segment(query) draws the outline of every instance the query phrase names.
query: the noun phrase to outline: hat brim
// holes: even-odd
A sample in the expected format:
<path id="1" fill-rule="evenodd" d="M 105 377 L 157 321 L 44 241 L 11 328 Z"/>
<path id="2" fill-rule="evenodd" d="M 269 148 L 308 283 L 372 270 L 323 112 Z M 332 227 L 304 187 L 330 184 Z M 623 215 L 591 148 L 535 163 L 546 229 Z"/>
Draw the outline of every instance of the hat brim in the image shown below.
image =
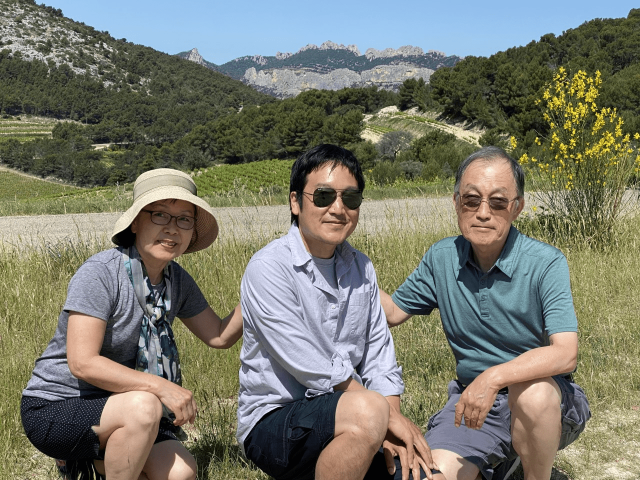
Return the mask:
<path id="1" fill-rule="evenodd" d="M 137 199 L 133 204 L 116 222 L 111 239 L 114 244 L 121 246 L 126 243 L 127 231 L 133 221 L 144 207 L 157 201 L 171 199 L 187 201 L 196 207 L 196 222 L 191 243 L 184 253 L 191 253 L 204 249 L 211 245 L 218 235 L 218 225 L 213 212 L 207 202 L 183 188 L 174 186 L 161 186 L 146 192 Z"/>

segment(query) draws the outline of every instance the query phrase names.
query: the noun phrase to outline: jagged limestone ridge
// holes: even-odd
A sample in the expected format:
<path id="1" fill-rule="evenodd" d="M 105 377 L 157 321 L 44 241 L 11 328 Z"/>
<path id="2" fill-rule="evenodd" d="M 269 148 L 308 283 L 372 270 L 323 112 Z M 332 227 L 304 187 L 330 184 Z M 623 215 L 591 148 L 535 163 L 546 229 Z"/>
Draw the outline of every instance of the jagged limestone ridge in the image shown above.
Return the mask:
<path id="1" fill-rule="evenodd" d="M 285 98 L 295 96 L 304 91 L 312 89 L 338 90 L 343 88 L 376 86 L 387 89 L 397 89 L 401 83 L 410 78 L 422 78 L 427 82 L 434 70 L 407 65 L 390 65 L 378 67 L 358 73 L 348 69 L 337 69 L 326 74 L 286 69 L 263 70 L 259 71 L 252 67 L 247 70 L 243 79 L 244 82 L 263 92 L 268 93 L 280 98 Z"/>

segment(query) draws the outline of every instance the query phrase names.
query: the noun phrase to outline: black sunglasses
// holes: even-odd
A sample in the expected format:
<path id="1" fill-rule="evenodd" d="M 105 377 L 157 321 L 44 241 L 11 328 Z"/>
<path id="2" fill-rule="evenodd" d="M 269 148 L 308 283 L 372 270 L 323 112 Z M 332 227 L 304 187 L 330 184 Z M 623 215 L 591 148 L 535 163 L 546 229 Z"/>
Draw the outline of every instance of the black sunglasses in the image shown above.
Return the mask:
<path id="1" fill-rule="evenodd" d="M 323 208 L 333 204 L 337 198 L 339 192 L 343 204 L 348 208 L 352 210 L 359 208 L 363 199 L 362 191 L 358 190 L 346 190 L 338 191 L 332 188 L 322 187 L 316 189 L 313 193 L 305 192 L 301 192 L 307 195 L 312 195 L 314 205 L 318 207 Z"/>
<path id="2" fill-rule="evenodd" d="M 459 196 L 462 205 L 467 208 L 473 210 L 477 210 L 480 206 L 482 202 L 486 201 L 490 209 L 494 211 L 498 211 L 507 209 L 510 203 L 518 199 L 520 197 L 516 197 L 510 200 L 505 198 L 499 197 L 491 197 L 488 199 L 483 199 L 482 197 L 474 195 L 465 195 L 463 196 Z"/>

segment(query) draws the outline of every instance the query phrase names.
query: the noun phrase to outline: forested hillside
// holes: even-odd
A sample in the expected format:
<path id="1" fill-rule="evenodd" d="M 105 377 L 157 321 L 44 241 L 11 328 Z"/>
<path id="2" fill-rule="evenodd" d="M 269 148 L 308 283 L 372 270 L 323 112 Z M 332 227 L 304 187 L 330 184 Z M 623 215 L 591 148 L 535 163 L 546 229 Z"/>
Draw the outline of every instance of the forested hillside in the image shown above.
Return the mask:
<path id="1" fill-rule="evenodd" d="M 627 18 L 615 19 L 594 19 L 574 29 L 569 29 L 559 36 L 549 34 L 523 47 L 513 48 L 488 57 L 467 57 L 452 68 L 444 68 L 435 72 L 430 79 L 433 98 L 441 104 L 445 115 L 454 118 L 472 121 L 483 126 L 514 134 L 532 142 L 536 135 L 531 133 L 527 138 L 527 132 L 535 131 L 542 135 L 546 133 L 540 108 L 535 102 L 540 97 L 544 84 L 551 81 L 554 71 L 562 65 L 570 72 L 576 72 L 581 69 L 592 75 L 597 71 L 601 71 L 603 82 L 602 92 L 598 100 L 598 106 L 617 108 L 625 120 L 625 128 L 628 132 L 640 130 L 640 9 L 632 9 Z"/>
<path id="2" fill-rule="evenodd" d="M 224 75 L 188 61 L 133 44 L 64 17 L 60 10 L 36 4 L 33 0 L 0 0 L 0 114 L 6 117 L 36 115 L 65 120 L 53 128 L 52 139 L 41 138 L 30 141 L 0 138 L 0 163 L 43 176 L 53 176 L 80 185 L 102 185 L 133 180 L 142 170 L 164 166 L 190 169 L 207 166 L 214 162 L 233 163 L 269 158 L 290 158 L 320 140 L 341 143 L 360 142 L 362 112 L 396 103 L 394 94 L 370 89 L 334 93 L 328 101 L 314 100 L 311 95 L 298 101 L 280 102 Z M 90 146 L 96 143 L 116 144 L 107 151 L 96 151 Z"/>
<path id="3" fill-rule="evenodd" d="M 89 126 L 85 134 L 95 142 L 140 142 L 155 144 L 174 141 L 183 136 L 195 126 L 237 110 L 242 106 L 268 103 L 273 99 L 221 74 L 143 46 L 112 38 L 109 34 L 65 18 L 60 10 L 35 5 L 33 1 L 0 0 L 0 113 L 12 115 L 29 114 L 74 120 Z"/>
<path id="4" fill-rule="evenodd" d="M 50 134 L 10 138 L 0 131 L 0 164 L 46 177 L 51 176 L 79 185 L 101 185 L 132 181 L 143 170 L 167 166 L 188 170 L 220 163 L 240 163 L 270 159 L 290 159 L 319 142 L 333 142 L 354 150 L 377 183 L 391 182 L 395 178 L 421 178 L 428 181 L 450 177 L 460 160 L 475 146 L 454 137 L 426 131 L 419 139 L 408 132 L 386 130 L 378 146 L 362 140 L 363 117 L 391 104 L 403 109 L 438 110 L 442 115 L 490 129 L 481 139 L 481 144 L 494 143 L 507 133 L 523 138 L 522 149 L 547 130 L 537 100 L 558 67 L 602 73 L 603 85 L 597 105 L 616 107 L 625 120 L 626 131 L 640 131 L 640 9 L 633 9 L 627 18 L 590 21 L 557 37 L 550 34 L 524 47 L 513 48 L 487 58 L 468 57 L 453 67 L 436 70 L 429 84 L 421 80 L 406 80 L 397 94 L 375 88 L 348 88 L 336 91 L 311 90 L 286 100 L 277 100 L 203 66 L 119 39 L 64 17 L 63 12 L 28 0 L 0 0 L 0 114 L 14 125 L 26 114 L 58 119 Z M 95 150 L 92 144 L 111 144 L 107 150 Z M 309 50 L 306 57 L 325 53 Z M 292 55 L 281 60 L 295 61 Z"/>

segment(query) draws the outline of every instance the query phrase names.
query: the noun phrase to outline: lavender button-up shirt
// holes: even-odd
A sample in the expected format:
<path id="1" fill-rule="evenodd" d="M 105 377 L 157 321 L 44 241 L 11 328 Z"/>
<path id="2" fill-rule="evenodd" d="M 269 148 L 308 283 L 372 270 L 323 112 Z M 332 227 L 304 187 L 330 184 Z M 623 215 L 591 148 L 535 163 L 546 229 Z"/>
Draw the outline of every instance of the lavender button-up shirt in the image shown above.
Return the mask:
<path id="1" fill-rule="evenodd" d="M 319 271 L 305 247 L 295 222 L 288 234 L 272 242 L 255 254 L 247 266 L 241 285 L 241 302 L 244 328 L 241 358 L 237 440 L 243 448 L 246 437 L 259 420 L 268 412 L 290 402 L 333 392 L 333 387 L 352 377 L 369 389 L 386 396 L 403 394 L 402 368 L 397 365 L 393 342 L 380 301 L 375 271 L 369 258 L 345 242 L 336 248 L 336 273 L 338 281 L 338 298 Z"/>

